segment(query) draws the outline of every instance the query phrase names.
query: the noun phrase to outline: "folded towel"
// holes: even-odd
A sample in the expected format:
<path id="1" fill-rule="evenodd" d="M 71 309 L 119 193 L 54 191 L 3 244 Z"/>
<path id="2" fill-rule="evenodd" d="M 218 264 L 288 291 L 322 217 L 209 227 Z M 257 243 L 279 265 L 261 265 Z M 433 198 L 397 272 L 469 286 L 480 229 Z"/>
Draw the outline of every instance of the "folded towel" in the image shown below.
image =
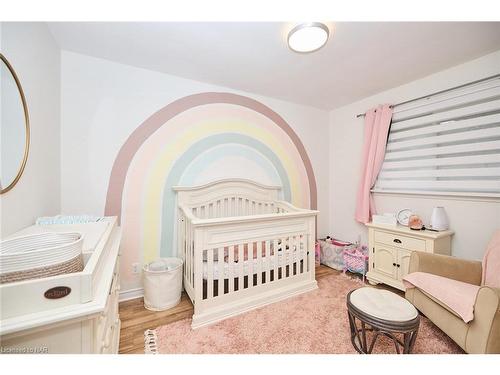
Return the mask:
<path id="1" fill-rule="evenodd" d="M 46 217 L 39 217 L 36 221 L 36 225 L 43 225 L 64 224 L 77 224 L 86 223 L 97 222 L 103 219 L 103 217 L 94 216 L 90 215 L 56 215 L 58 216 Z"/>

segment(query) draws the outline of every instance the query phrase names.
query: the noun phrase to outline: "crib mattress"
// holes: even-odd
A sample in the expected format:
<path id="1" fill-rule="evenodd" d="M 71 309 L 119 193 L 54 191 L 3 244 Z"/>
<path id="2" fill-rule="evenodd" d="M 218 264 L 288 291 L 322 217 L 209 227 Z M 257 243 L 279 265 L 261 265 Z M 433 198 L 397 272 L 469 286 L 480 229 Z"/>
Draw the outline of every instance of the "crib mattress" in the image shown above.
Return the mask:
<path id="1" fill-rule="evenodd" d="M 278 252 L 278 267 L 305 259 L 307 251 L 301 250 L 298 252 L 287 253 L 284 255 L 280 252 Z M 239 262 L 231 265 L 226 262 L 224 262 L 223 269 L 224 267 L 223 276 L 224 279 L 229 278 L 231 271 L 233 277 L 240 277 L 241 267 Z M 252 262 L 253 274 L 257 273 L 259 261 L 257 258 L 252 260 L 245 260 L 243 263 L 243 276 L 249 275 L 250 269 L 250 262 Z M 263 272 L 274 269 L 275 257 L 271 255 L 268 262 L 265 256 L 260 259 L 261 264 L 260 271 Z M 220 278 L 220 272 L 219 261 L 213 261 L 213 279 L 216 280 Z M 203 263 L 203 279 L 207 280 L 208 270 L 208 266 L 206 260 Z"/>

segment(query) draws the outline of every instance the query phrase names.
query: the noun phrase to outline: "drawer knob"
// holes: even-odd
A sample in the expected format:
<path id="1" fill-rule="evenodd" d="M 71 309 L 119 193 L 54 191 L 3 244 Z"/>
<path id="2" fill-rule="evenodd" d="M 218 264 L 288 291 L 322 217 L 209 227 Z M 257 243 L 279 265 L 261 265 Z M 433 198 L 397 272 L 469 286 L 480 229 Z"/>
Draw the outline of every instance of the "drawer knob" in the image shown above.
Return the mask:
<path id="1" fill-rule="evenodd" d="M 393 266 L 396 266 L 398 264 L 394 263 L 393 262 Z"/>
<path id="2" fill-rule="evenodd" d="M 398 269 L 400 266 L 400 264 L 397 264 Z"/>
<path id="3" fill-rule="evenodd" d="M 393 240 L 393 242 L 400 244 L 402 243 L 401 240 L 396 238 L 396 239 Z"/>

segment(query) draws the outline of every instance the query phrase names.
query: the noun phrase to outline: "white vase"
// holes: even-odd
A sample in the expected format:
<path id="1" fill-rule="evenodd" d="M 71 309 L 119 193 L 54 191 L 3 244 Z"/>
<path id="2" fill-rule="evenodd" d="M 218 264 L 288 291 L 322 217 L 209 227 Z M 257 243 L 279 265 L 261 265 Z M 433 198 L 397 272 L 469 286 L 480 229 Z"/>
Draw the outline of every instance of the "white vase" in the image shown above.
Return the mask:
<path id="1" fill-rule="evenodd" d="M 435 207 L 433 210 L 431 218 L 431 225 L 432 229 L 439 230 L 439 231 L 446 230 L 449 228 L 448 218 L 444 209 L 444 207 Z"/>

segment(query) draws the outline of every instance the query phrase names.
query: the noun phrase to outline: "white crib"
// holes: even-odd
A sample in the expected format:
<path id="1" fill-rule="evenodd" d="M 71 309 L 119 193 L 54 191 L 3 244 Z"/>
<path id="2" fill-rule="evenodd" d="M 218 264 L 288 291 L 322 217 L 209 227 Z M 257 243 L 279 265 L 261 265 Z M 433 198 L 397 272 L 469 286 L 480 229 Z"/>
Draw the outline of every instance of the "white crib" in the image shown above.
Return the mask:
<path id="1" fill-rule="evenodd" d="M 265 186 L 245 179 L 227 179 L 195 187 L 173 187 L 177 194 L 178 216 L 178 252 L 184 258 L 184 287 L 194 306 L 192 327 L 197 328 L 297 294 L 316 289 L 314 249 L 316 216 L 318 211 L 297 208 L 286 202 L 278 200 L 279 186 Z"/>

